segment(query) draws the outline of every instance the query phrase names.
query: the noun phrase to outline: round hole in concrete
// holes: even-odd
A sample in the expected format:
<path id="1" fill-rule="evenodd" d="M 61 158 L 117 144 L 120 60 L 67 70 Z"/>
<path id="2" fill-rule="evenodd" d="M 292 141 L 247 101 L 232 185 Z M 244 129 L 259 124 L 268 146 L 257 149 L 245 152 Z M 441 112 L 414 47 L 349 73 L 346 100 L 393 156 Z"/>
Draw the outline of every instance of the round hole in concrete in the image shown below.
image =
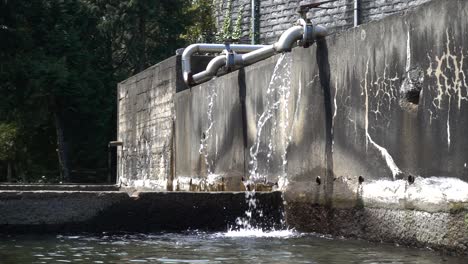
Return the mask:
<path id="1" fill-rule="evenodd" d="M 316 180 L 317 185 L 320 185 L 321 183 L 321 178 L 322 177 L 318 176 L 317 175 Z"/>
<path id="2" fill-rule="evenodd" d="M 364 181 L 364 177 L 363 176 L 359 176 L 358 179 L 359 184 L 362 184 Z"/>

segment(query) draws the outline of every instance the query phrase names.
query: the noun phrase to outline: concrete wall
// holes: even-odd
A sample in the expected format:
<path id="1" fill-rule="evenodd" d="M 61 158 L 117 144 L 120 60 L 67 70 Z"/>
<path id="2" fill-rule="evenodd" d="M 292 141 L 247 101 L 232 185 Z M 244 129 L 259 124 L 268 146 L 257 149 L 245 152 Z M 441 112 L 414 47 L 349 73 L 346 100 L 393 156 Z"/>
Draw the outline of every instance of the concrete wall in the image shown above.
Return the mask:
<path id="1" fill-rule="evenodd" d="M 134 76 L 119 84 L 118 89 L 118 111 L 119 115 L 118 130 L 118 140 L 123 141 L 122 151 L 118 151 L 118 159 L 120 160 L 119 177 L 124 186 L 128 185 L 139 187 L 151 188 L 157 190 L 165 190 L 167 186 L 167 180 L 172 176 L 171 165 L 174 108 L 173 99 L 175 92 L 176 57 L 172 57 Z"/>
<path id="2" fill-rule="evenodd" d="M 226 230 L 226 226 L 234 226 L 237 217 L 244 217 L 245 213 L 249 206 L 244 193 L 194 193 L 182 192 L 152 193 L 148 192 L 130 196 L 126 192 L 56 191 L 1 191 L 0 196 L 0 233 L 57 232 L 84 232 L 123 231 L 146 232 L 169 230 L 184 231 L 189 229 L 216 230 Z M 279 227 L 283 205 L 280 191 L 270 193 L 258 193 L 254 196 L 259 202 L 258 206 L 264 212 L 262 217 L 255 213 L 252 216 L 252 223 L 259 223 L 259 227 Z"/>
<path id="3" fill-rule="evenodd" d="M 178 55 L 165 60 L 118 84 L 118 140 L 123 142 L 123 146 L 118 148 L 118 173 L 119 183 L 123 187 L 153 190 L 172 190 L 172 185 L 174 174 L 174 159 L 173 155 L 175 107 L 174 101 L 176 92 L 182 91 L 188 88 L 184 83 L 181 75 L 180 56 Z M 207 56 L 195 56 L 192 61 L 194 70 L 198 71 L 205 68 L 211 57 Z"/>
<path id="4" fill-rule="evenodd" d="M 220 93 L 216 96 L 211 115 L 214 123 L 224 122 L 225 128 L 245 127 L 247 139 L 247 152 L 257 139 L 259 119 L 268 107 L 277 101 L 278 105 L 271 111 L 272 117 L 266 120 L 278 126 L 267 125 L 262 129 L 260 141 L 276 136 L 273 140 L 287 142 L 286 157 L 288 177 L 300 179 L 303 175 L 325 176 L 329 172 L 341 176 L 353 175 L 371 179 L 397 180 L 411 175 L 424 177 L 441 176 L 468 180 L 468 144 L 463 133 L 468 127 L 468 121 L 466 117 L 467 91 L 463 66 L 465 53 L 463 44 L 466 40 L 463 32 L 467 22 L 462 15 L 467 5 L 462 1 L 451 0 L 442 2 L 437 1 L 424 5 L 415 12 L 394 16 L 331 36 L 309 49 L 297 48 L 290 54 L 276 56 L 246 68 L 193 88 L 190 93 L 177 95 L 179 99 L 188 96 L 196 99 L 196 109 L 191 109 L 193 123 L 204 122 L 209 118 L 207 107 L 210 101 L 209 94 Z M 287 75 L 287 90 L 283 91 L 284 76 L 279 82 L 273 77 L 274 67 L 284 67 L 288 59 L 291 67 Z M 241 117 L 227 119 L 215 118 L 219 111 L 235 113 Z M 262 164 L 279 158 L 273 156 L 281 154 L 273 152 L 271 157 Z M 220 129 L 212 133 L 219 137 L 224 132 Z M 200 137 L 192 141 L 193 146 L 199 145 Z M 206 124 L 204 128 L 192 129 L 201 134 L 206 128 Z M 278 174 L 265 170 L 262 174 Z M 278 131 L 278 127 L 285 127 L 286 131 Z M 251 153 L 245 155 L 247 164 Z M 241 137 L 239 131 L 235 137 Z M 309 176 L 304 181 L 311 181 Z"/>
<path id="5" fill-rule="evenodd" d="M 259 21 L 260 19 L 260 43 L 272 43 L 276 41 L 283 32 L 299 19 L 297 12 L 299 5 L 313 2 L 315 1 L 293 0 L 260 0 Z M 322 5 L 331 9 L 317 9 L 309 12 L 308 16 L 315 24 L 324 25 L 333 33 L 345 29 L 353 27 L 354 15 L 354 0 L 337 0 L 332 3 Z M 389 15 L 404 11 L 411 8 L 430 1 L 431 0 L 359 0 L 359 19 L 360 23 L 368 23 L 368 22 L 381 19 Z M 222 23 L 225 18 L 228 1 L 232 1 L 232 23 L 233 25 L 239 15 L 243 15 L 242 24 L 242 37 L 250 40 L 251 0 L 221 0 L 215 5 L 218 7 L 217 18 L 219 28 L 221 28 Z M 240 14 L 241 7 L 243 7 L 243 12 Z"/>
<path id="6" fill-rule="evenodd" d="M 296 48 L 290 53 L 279 55 L 189 89 L 182 89 L 177 61 L 172 59 L 172 71 L 162 74 L 165 64 L 152 68 L 120 84 L 119 138 L 125 142 L 121 174 L 122 183 L 134 188 L 146 187 L 157 190 L 198 191 L 229 191 L 244 190 L 244 183 L 257 190 L 274 189 L 284 191 L 287 223 L 300 230 L 323 232 L 446 249 L 468 253 L 468 141 L 464 132 L 468 130 L 468 88 L 465 68 L 468 18 L 468 2 L 460 0 L 428 2 L 411 11 L 395 15 L 332 35 L 308 49 Z M 411 3 L 406 1 L 391 5 L 406 8 Z M 158 121 L 149 122 L 154 115 Z M 383 4 L 390 1 L 374 1 Z"/>
<path id="7" fill-rule="evenodd" d="M 297 48 L 290 54 L 276 56 L 194 88 L 189 92 L 177 94 L 176 116 L 187 114 L 184 124 L 190 123 L 192 139 L 179 144 L 192 152 L 184 165 L 183 176 L 202 177 L 210 173 L 203 165 L 208 163 L 215 175 L 226 175 L 242 167 L 237 158 L 242 153 L 237 142 L 244 142 L 244 178 L 257 182 L 252 185 L 273 185 L 284 192 L 287 204 L 286 215 L 289 224 L 301 230 L 323 232 L 453 250 L 466 253 L 468 246 L 467 224 L 468 214 L 468 145 L 465 134 L 468 129 L 468 88 L 464 66 L 466 57 L 468 2 L 459 0 L 431 1 L 408 13 L 396 15 L 333 35 L 309 49 Z M 236 167 L 220 166 L 218 153 L 223 153 Z M 197 152 L 208 130 L 210 135 L 202 152 Z M 188 188 L 199 188 L 193 185 L 204 180 L 192 180 Z M 210 110 L 210 95 L 217 93 Z M 176 119 L 176 131 L 183 125 Z M 183 109 L 190 104 L 189 113 Z M 209 129 L 210 119 L 215 126 Z"/>
<path id="8" fill-rule="evenodd" d="M 244 149 L 241 107 L 239 96 L 239 90 L 235 73 L 224 78 L 220 78 L 176 94 L 176 106 L 175 137 L 176 177 L 174 181 L 175 190 L 222 191 L 226 190 L 237 191 L 244 189 L 241 180 L 244 175 Z M 225 78 L 229 77 L 230 81 L 226 82 Z"/>

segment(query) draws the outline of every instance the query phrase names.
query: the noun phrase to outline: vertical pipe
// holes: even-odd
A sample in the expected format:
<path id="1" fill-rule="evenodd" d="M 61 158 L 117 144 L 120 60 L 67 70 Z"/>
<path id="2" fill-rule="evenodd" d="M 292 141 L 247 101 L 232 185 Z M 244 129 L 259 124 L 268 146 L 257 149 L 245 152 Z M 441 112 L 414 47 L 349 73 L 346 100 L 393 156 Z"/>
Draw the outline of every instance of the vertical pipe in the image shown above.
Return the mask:
<path id="1" fill-rule="evenodd" d="M 354 13 L 354 27 L 357 27 L 359 24 L 359 0 L 354 0 L 354 9 L 353 7 Z"/>
<path id="2" fill-rule="evenodd" d="M 112 158 L 111 147 L 109 143 L 108 148 L 108 168 L 107 183 L 110 184 L 111 182 L 112 174 L 111 170 L 112 172 Z"/>
<path id="3" fill-rule="evenodd" d="M 251 0 L 251 44 L 253 44 L 254 45 L 259 43 L 259 0 Z"/>

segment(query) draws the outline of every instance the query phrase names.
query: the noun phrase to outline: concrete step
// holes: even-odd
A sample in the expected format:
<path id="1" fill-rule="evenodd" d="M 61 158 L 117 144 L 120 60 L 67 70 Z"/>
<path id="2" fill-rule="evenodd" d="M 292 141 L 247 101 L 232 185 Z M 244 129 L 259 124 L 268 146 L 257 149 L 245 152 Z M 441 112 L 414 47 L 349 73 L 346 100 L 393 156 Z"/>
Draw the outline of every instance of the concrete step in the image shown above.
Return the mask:
<path id="1" fill-rule="evenodd" d="M 108 184 L 91 184 L 87 185 L 79 184 L 0 184 L 0 191 L 118 191 L 120 186 Z"/>

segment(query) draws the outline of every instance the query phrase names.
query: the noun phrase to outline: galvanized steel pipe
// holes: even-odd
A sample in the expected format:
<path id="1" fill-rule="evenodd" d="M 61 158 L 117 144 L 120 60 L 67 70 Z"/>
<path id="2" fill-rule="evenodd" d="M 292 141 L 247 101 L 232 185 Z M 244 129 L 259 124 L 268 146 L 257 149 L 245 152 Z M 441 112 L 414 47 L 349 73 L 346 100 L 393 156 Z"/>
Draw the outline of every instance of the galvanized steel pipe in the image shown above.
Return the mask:
<path id="1" fill-rule="evenodd" d="M 291 27 L 282 34 L 277 42 L 271 45 L 218 44 L 193 44 L 189 46 L 183 51 L 182 58 L 182 68 L 184 81 L 189 85 L 199 84 L 210 79 L 218 74 L 218 70 L 224 66 L 230 67 L 237 66 L 246 66 L 267 58 L 277 53 L 288 52 L 292 50 L 297 41 L 301 40 L 303 47 L 307 47 L 313 44 L 315 40 L 326 36 L 327 32 L 326 28 L 321 26 L 314 26 L 310 23 L 300 18 L 299 25 Z M 205 71 L 192 75 L 190 59 L 194 53 L 207 53 L 215 53 L 224 52 L 225 54 L 216 57 L 210 61 Z"/>

